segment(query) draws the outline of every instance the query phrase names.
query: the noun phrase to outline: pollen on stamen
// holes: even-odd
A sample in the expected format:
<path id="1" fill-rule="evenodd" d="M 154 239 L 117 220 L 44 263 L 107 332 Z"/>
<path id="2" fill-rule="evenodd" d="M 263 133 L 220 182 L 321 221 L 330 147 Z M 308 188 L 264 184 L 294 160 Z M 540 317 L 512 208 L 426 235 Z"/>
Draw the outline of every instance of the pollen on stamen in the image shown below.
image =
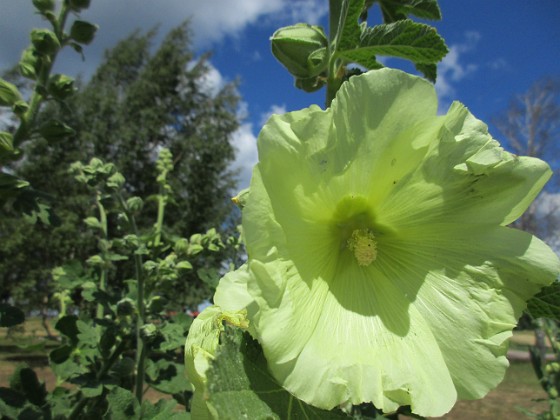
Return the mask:
<path id="1" fill-rule="evenodd" d="M 352 251 L 359 266 L 368 266 L 377 258 L 377 242 L 375 241 L 375 237 L 371 231 L 367 229 L 357 229 L 352 232 L 351 236 L 347 241 L 347 246 L 350 251 Z"/>

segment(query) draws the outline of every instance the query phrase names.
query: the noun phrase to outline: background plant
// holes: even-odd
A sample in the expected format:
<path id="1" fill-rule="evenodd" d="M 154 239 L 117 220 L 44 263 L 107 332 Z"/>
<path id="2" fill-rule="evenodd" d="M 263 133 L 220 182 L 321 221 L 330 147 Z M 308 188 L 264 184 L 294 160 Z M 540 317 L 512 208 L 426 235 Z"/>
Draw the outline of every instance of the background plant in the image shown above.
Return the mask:
<path id="1" fill-rule="evenodd" d="M 49 203 L 60 223 L 56 226 L 30 224 L 13 211 L 5 211 L 0 222 L 0 231 L 4 232 L 6 240 L 0 243 L 0 288 L 3 299 L 11 298 L 26 308 L 41 308 L 46 311 L 47 298 L 52 291 L 50 281 L 52 268 L 70 259 L 86 259 L 95 247 L 95 239 L 80 221 L 91 213 L 90 192 L 67 175 L 67 168 L 73 161 L 88 161 L 95 156 L 113 163 L 126 175 L 125 189 L 146 199 L 146 206 L 137 221 L 140 230 L 151 228 L 157 213 L 159 185 L 154 181 L 157 175 L 156 159 L 159 148 L 166 147 L 173 153 L 174 174 L 167 179 L 173 190 L 166 208 L 165 234 L 187 236 L 216 227 L 222 234 L 234 233 L 237 225 L 230 201 L 236 173 L 229 167 L 235 153 L 229 140 L 239 123 L 236 112 L 238 98 L 234 84 L 227 84 L 217 91 L 206 89 L 204 82 L 209 70 L 205 57 L 195 58 L 190 48 L 190 35 L 186 23 L 170 32 L 156 50 L 151 49 L 155 31 L 133 34 L 106 53 L 106 57 L 88 83 L 76 82 L 81 88 L 62 103 L 49 103 L 38 117 L 38 123 L 54 119 L 74 128 L 75 134 L 54 143 L 38 137 L 25 146 L 26 158 L 8 166 L 13 173 L 30 181 L 36 190 L 48 192 L 53 198 Z M 175 285 L 178 298 L 187 299 L 186 303 L 192 308 L 209 296 L 210 291 L 198 277 L 198 270 L 220 265 L 226 256 L 221 251 L 206 256 L 184 281 Z M 126 279 L 133 271 L 132 265 L 123 263 L 115 277 Z M 110 218 L 109 231 L 115 225 Z M 12 76 L 14 83 L 21 79 Z"/>

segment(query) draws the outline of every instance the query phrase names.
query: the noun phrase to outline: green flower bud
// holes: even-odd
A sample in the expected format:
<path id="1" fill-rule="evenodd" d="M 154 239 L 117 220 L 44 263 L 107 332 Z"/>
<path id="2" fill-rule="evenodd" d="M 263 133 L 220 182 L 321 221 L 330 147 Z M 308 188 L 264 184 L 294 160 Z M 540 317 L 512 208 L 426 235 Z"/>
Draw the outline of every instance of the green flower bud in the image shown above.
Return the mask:
<path id="1" fill-rule="evenodd" d="M 134 301 L 129 298 L 124 298 L 117 303 L 117 314 L 120 316 L 126 316 L 134 314 L 136 310 L 136 305 Z"/>
<path id="2" fill-rule="evenodd" d="M 29 108 L 29 104 L 27 102 L 23 100 L 18 100 L 20 101 L 15 102 L 12 107 L 13 112 L 18 116 L 21 116 L 25 114 Z"/>
<path id="3" fill-rule="evenodd" d="M 557 389 L 555 388 L 550 388 L 548 391 L 550 397 L 553 398 L 558 398 L 559 394 Z"/>
<path id="4" fill-rule="evenodd" d="M 310 78 L 296 78 L 295 82 L 295 86 L 299 89 L 303 90 L 306 92 L 314 92 L 318 90 L 323 87 L 325 83 L 325 79 L 318 77 L 312 77 Z"/>
<path id="5" fill-rule="evenodd" d="M 125 179 L 123 175 L 119 172 L 116 172 L 107 179 L 107 187 L 117 190 L 121 188 L 125 183 Z"/>
<path id="6" fill-rule="evenodd" d="M 50 143 L 55 143 L 75 134 L 75 130 L 70 127 L 62 122 L 54 119 L 48 121 L 39 128 L 39 134 L 43 137 Z"/>
<path id="7" fill-rule="evenodd" d="M 126 201 L 127 205 L 131 212 L 136 213 L 140 212 L 143 206 L 143 202 L 141 198 L 136 196 L 132 197 L 131 197 Z"/>
<path id="8" fill-rule="evenodd" d="M 61 74 L 57 74 L 50 77 L 47 88 L 48 93 L 54 98 L 59 100 L 63 100 L 67 98 L 72 95 L 75 91 L 74 83 L 74 79 L 68 76 Z"/>
<path id="9" fill-rule="evenodd" d="M 55 7 L 55 1 L 53 0 L 32 0 L 33 4 L 39 12 L 44 13 L 44 12 L 53 11 Z"/>
<path id="10" fill-rule="evenodd" d="M 188 250 L 189 244 L 188 240 L 184 238 L 179 238 L 175 243 L 173 248 L 174 252 L 180 255 L 185 254 L 186 254 Z"/>
<path id="11" fill-rule="evenodd" d="M 164 298 L 160 296 L 155 296 L 150 299 L 150 300 L 147 306 L 148 307 L 148 311 L 154 314 L 160 313 L 164 310 L 166 303 L 167 305 L 167 300 Z"/>
<path id="12" fill-rule="evenodd" d="M 71 9 L 75 11 L 79 11 L 83 9 L 87 9 L 90 5 L 91 0 L 68 0 L 68 4 Z"/>
<path id="13" fill-rule="evenodd" d="M 25 77 L 30 79 L 35 80 L 41 64 L 40 58 L 38 56 L 37 52 L 33 46 L 29 47 L 23 51 L 19 64 L 19 69 L 21 74 Z"/>
<path id="14" fill-rule="evenodd" d="M 274 55 L 287 69 L 294 77 L 307 79 L 318 75 L 326 69 L 328 61 L 328 40 L 321 27 L 304 24 L 298 24 L 282 28 L 275 32 L 271 38 L 272 52 Z"/>
<path id="15" fill-rule="evenodd" d="M 17 101 L 21 100 L 21 96 L 16 86 L 9 82 L 1 78 L 0 79 L 0 106 L 10 106 L 14 105 Z"/>
<path id="16" fill-rule="evenodd" d="M 60 49 L 60 43 L 58 39 L 55 34 L 51 31 L 46 29 L 33 29 L 31 32 L 31 41 L 33 45 L 39 54 L 44 55 L 50 55 L 56 52 Z"/>
<path id="17" fill-rule="evenodd" d="M 155 339 L 159 334 L 159 332 L 157 328 L 154 324 L 146 324 L 141 327 L 141 333 L 142 337 L 143 337 L 149 341 L 151 341 Z"/>
<path id="18" fill-rule="evenodd" d="M 74 21 L 70 30 L 70 37 L 77 42 L 83 44 L 90 44 L 93 39 L 98 28 L 98 26 L 85 21 L 78 20 Z"/>

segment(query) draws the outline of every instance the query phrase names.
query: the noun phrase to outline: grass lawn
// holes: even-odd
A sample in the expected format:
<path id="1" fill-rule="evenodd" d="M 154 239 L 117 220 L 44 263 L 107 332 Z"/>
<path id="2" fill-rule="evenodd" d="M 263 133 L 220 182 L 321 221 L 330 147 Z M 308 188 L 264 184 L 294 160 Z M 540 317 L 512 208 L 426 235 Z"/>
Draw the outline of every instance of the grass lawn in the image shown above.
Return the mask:
<path id="1" fill-rule="evenodd" d="M 459 401 L 451 412 L 442 418 L 449 420 L 501 420 L 530 419 L 519 410 L 521 407 L 527 410 L 537 412 L 547 409 L 547 404 L 543 402 L 535 402 L 534 400 L 547 397 L 538 382 L 529 362 L 513 362 L 507 372 L 504 381 L 494 390 L 481 400 L 469 401 Z M 46 332 L 37 318 L 26 321 L 25 330 L 17 333 L 12 337 L 7 337 L 7 328 L 0 328 L 0 386 L 7 386 L 11 374 L 18 363 L 24 361 L 35 369 L 40 380 L 45 381 L 48 390 L 53 390 L 55 383 L 55 377 L 49 368 L 46 354 L 57 342 L 47 342 L 46 348 L 33 347 L 34 344 L 45 342 Z M 519 350 L 524 349 L 533 342 L 532 332 L 523 332 L 516 332 L 512 341 L 512 347 Z M 164 396 L 156 392 L 149 391 L 147 395 L 148 400 L 156 401 Z M 30 347 L 28 352 L 19 347 L 15 343 L 22 343 Z"/>

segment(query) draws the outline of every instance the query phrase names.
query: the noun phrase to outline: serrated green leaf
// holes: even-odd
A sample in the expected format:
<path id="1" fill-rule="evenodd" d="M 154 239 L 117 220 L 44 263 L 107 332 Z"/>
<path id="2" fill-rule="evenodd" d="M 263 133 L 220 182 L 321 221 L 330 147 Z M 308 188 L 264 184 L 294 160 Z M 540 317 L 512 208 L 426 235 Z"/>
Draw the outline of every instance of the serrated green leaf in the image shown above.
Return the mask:
<path id="1" fill-rule="evenodd" d="M 415 65 L 416 69 L 422 73 L 426 79 L 427 79 L 433 83 L 437 82 L 436 81 L 437 75 L 437 65 L 435 64 L 426 64 L 416 63 Z"/>
<path id="2" fill-rule="evenodd" d="M 175 394 L 187 391 L 192 391 L 192 387 L 185 375 L 184 368 L 184 364 L 180 364 L 166 359 L 161 359 L 156 362 L 151 362 L 146 370 L 146 372 L 150 386 L 163 393 L 170 394 Z"/>
<path id="3" fill-rule="evenodd" d="M 212 268 L 201 268 L 197 270 L 197 274 L 200 279 L 206 284 L 214 289 L 216 288 L 219 282 L 220 278 L 220 274 L 217 269 L 210 267 Z"/>
<path id="4" fill-rule="evenodd" d="M 383 18 L 385 23 L 389 23 L 405 19 L 410 15 L 425 19 L 436 20 L 440 20 L 442 16 L 437 0 L 378 0 L 382 11 Z"/>
<path id="5" fill-rule="evenodd" d="M 139 417 L 140 407 L 138 402 L 134 395 L 129 391 L 123 388 L 115 387 L 107 394 L 107 401 L 109 405 L 107 412 L 102 418 L 109 420 L 114 419 L 138 419 Z"/>
<path id="6" fill-rule="evenodd" d="M 143 401 L 141 409 L 142 411 L 141 416 L 142 419 L 159 420 L 187 420 L 191 418 L 190 413 L 184 412 L 178 412 L 174 410 L 177 404 L 176 400 L 167 400 L 161 399 L 154 405 L 146 400 Z"/>
<path id="7" fill-rule="evenodd" d="M 4 303 L 0 303 L 0 327 L 11 327 L 23 323 L 25 319 L 25 316 L 22 310 L 18 308 Z"/>
<path id="8" fill-rule="evenodd" d="M 339 52 L 356 48 L 359 44 L 361 31 L 358 20 L 364 8 L 364 0 L 343 0 L 340 12 L 340 19 L 337 26 L 338 32 L 335 37 L 336 41 L 335 50 Z"/>
<path id="9" fill-rule="evenodd" d="M 162 328 L 161 326 L 160 331 L 166 341 L 160 344 L 160 349 L 164 351 L 173 350 L 179 348 L 184 345 L 186 337 L 186 332 L 181 324 L 173 323 L 166 323 Z"/>
<path id="10" fill-rule="evenodd" d="M 541 291 L 528 302 L 527 311 L 530 316 L 534 318 L 549 318 L 555 320 L 560 320 L 560 282 L 557 281 L 551 285 L 542 289 Z"/>
<path id="11" fill-rule="evenodd" d="M 389 24 L 378 25 L 372 28 L 367 28 L 363 31 L 358 48 L 352 52 L 354 53 L 358 52 L 372 56 L 381 55 L 398 57 L 411 60 L 415 63 L 428 64 L 434 64 L 441 60 L 448 52 L 447 47 L 442 39 L 433 27 L 408 20 L 404 20 Z M 346 52 L 341 52 L 340 55 L 346 59 Z"/>
<path id="12" fill-rule="evenodd" d="M 247 333 L 243 333 L 237 329 L 227 328 L 222 337 L 222 341 L 216 353 L 215 358 L 207 372 L 208 384 L 208 403 L 216 412 L 219 419 L 257 418 L 262 419 L 308 419 L 312 418 L 321 419 L 336 419 L 349 418 L 339 410 L 326 411 L 310 406 L 302 401 L 298 400 L 276 383 L 273 377 L 269 374 L 264 356 L 260 347 Z"/>
<path id="13" fill-rule="evenodd" d="M 342 55 L 348 63 L 354 63 L 364 67 L 369 70 L 379 69 L 385 67 L 377 61 L 375 55 L 366 49 L 359 48 L 361 49 L 347 50 Z"/>

